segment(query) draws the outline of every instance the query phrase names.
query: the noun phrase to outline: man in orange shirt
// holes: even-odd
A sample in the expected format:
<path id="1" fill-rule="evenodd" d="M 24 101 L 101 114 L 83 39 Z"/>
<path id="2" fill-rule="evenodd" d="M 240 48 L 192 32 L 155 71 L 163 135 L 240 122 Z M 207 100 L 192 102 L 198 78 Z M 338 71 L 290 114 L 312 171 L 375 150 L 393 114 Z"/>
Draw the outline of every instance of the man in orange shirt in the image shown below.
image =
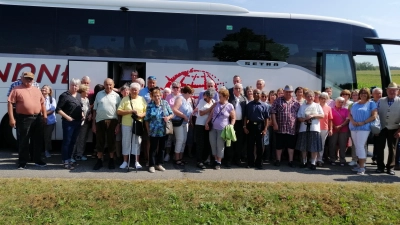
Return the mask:
<path id="1" fill-rule="evenodd" d="M 47 165 L 41 159 L 41 154 L 43 142 L 43 134 L 44 124 L 47 124 L 47 115 L 46 113 L 42 115 L 41 112 L 47 112 L 44 103 L 44 97 L 38 88 L 32 86 L 34 77 L 34 74 L 30 72 L 24 72 L 23 75 L 22 84 L 14 88 L 11 92 L 8 98 L 8 110 L 10 126 L 14 128 L 17 126 L 18 130 L 17 134 L 19 143 L 18 147 L 19 157 L 19 164 L 18 169 L 25 169 L 26 165 L 29 160 L 29 138 L 35 139 L 35 143 L 33 155 L 33 159 L 36 166 L 44 167 Z M 16 115 L 14 115 L 13 108 L 13 104 L 15 104 Z"/>

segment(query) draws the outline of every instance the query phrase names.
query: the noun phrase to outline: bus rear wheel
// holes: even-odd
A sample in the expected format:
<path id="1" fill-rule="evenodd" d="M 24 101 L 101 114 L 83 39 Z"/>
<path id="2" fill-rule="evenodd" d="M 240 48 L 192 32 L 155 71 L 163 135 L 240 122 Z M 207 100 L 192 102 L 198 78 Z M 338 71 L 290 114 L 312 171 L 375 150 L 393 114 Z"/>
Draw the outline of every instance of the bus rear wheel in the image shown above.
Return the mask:
<path id="1" fill-rule="evenodd" d="M 0 141 L 0 147 L 2 148 L 15 149 L 17 144 L 17 142 L 13 132 L 15 133 L 15 129 L 11 128 L 9 125 L 9 118 L 7 113 L 2 119 L 1 121 L 0 128 L 0 132 L 2 139 L 2 141 Z"/>

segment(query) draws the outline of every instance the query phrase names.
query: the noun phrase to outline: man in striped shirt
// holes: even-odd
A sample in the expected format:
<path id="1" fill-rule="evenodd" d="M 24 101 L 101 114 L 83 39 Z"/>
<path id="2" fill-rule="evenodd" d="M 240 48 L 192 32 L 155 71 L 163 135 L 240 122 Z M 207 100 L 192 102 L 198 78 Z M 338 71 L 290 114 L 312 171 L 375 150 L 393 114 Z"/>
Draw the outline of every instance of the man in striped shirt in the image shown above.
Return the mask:
<path id="1" fill-rule="evenodd" d="M 284 96 L 277 98 L 273 104 L 271 109 L 273 128 L 277 132 L 276 139 L 276 159 L 275 166 L 280 166 L 281 155 L 283 149 L 287 148 L 289 155 L 289 166 L 294 168 L 293 157 L 296 140 L 295 132 L 296 130 L 296 123 L 297 113 L 300 107 L 300 103 L 294 100 L 292 96 L 294 90 L 292 86 L 286 85 L 284 89 Z"/>

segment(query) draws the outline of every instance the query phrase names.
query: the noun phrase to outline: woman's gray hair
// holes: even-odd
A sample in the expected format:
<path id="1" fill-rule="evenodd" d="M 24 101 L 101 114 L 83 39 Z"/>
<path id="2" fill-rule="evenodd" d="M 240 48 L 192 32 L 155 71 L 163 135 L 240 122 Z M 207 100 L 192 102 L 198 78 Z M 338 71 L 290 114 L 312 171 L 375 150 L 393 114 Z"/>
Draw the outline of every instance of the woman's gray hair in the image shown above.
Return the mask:
<path id="1" fill-rule="evenodd" d="M 372 92 L 373 93 L 376 91 L 380 91 L 378 92 L 383 93 L 383 90 L 381 88 L 377 87 L 373 89 Z"/>
<path id="2" fill-rule="evenodd" d="M 181 87 L 181 86 L 180 82 L 176 82 L 176 81 L 172 83 L 171 86 L 172 87 Z"/>
<path id="3" fill-rule="evenodd" d="M 346 100 L 342 97 L 337 97 L 335 100 L 335 102 L 340 101 L 344 101 Z"/>
<path id="4" fill-rule="evenodd" d="M 328 100 L 329 98 L 329 96 L 327 92 L 323 92 L 320 94 L 319 95 L 320 98 L 324 98 Z"/>
<path id="5" fill-rule="evenodd" d="M 139 91 L 141 88 L 140 84 L 135 82 L 131 83 L 131 84 L 129 88 L 132 89 L 137 89 Z"/>
<path id="6" fill-rule="evenodd" d="M 142 78 L 138 78 L 137 77 L 136 82 L 140 84 L 141 88 L 144 87 L 145 83 L 145 82 Z"/>
<path id="7" fill-rule="evenodd" d="M 72 78 L 69 83 L 71 85 L 78 85 L 78 87 L 81 83 L 80 79 L 74 78 Z"/>
<path id="8" fill-rule="evenodd" d="M 211 91 L 207 90 L 203 93 L 203 96 L 206 96 L 211 98 L 212 96 L 212 95 Z"/>

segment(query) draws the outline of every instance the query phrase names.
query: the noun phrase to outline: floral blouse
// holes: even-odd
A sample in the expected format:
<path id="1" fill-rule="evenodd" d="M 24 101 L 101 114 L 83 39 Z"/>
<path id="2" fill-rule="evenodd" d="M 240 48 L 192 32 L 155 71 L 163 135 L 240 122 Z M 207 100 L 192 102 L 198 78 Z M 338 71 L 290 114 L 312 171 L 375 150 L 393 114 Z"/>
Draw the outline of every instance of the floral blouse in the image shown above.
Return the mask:
<path id="1" fill-rule="evenodd" d="M 149 130 L 150 128 L 149 135 L 152 137 L 161 137 L 165 136 L 165 123 L 163 117 L 168 116 L 173 114 L 172 110 L 170 106 L 167 101 L 163 100 L 161 100 L 161 104 L 159 106 L 155 105 L 154 101 L 152 101 L 147 105 L 146 114 L 144 120 L 149 123 Z"/>

